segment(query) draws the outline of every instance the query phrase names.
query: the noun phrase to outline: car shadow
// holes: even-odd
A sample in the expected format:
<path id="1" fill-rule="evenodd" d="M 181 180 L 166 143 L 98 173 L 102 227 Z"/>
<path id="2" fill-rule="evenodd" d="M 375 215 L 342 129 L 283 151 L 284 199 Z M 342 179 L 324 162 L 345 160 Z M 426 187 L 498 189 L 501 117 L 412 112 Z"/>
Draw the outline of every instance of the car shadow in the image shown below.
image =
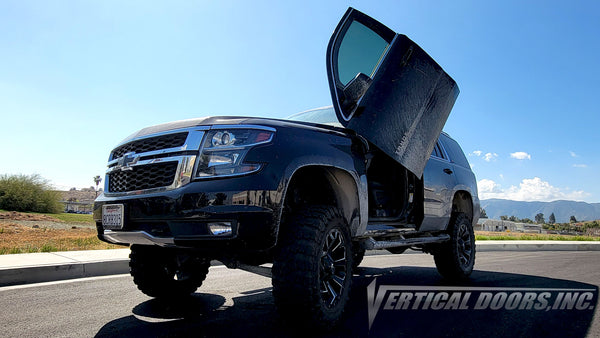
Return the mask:
<path id="1" fill-rule="evenodd" d="M 226 299 L 218 294 L 197 293 L 188 298 L 166 302 L 152 299 L 133 307 L 132 315 L 114 320 L 104 325 L 97 333 L 97 337 L 114 336 L 263 336 L 293 337 L 307 335 L 329 337 L 353 336 L 458 337 L 495 337 L 518 336 L 585 337 L 591 325 L 598 302 L 598 286 L 574 281 L 517 274 L 482 271 L 474 271 L 469 281 L 461 285 L 452 284 L 440 277 L 435 268 L 409 267 L 379 268 L 360 267 L 354 276 L 350 300 L 344 320 L 337 329 L 326 332 L 309 332 L 301 325 L 289 325 L 280 319 L 275 309 L 271 288 L 253 290 L 233 298 L 233 306 L 225 305 Z M 405 309 L 394 309 L 388 305 L 396 305 L 388 290 L 378 308 L 368 301 L 368 288 L 379 294 L 383 286 L 409 293 L 423 292 L 435 296 L 441 293 L 458 293 L 470 302 L 463 301 L 462 308 L 453 307 L 434 309 L 433 305 L 425 306 L 425 296 L 418 307 L 412 303 Z M 495 298 L 492 305 L 476 304 L 480 299 L 489 299 L 503 292 L 507 294 L 532 292 L 535 296 L 535 307 L 519 309 L 500 305 L 501 295 Z M 580 296 L 585 292 L 591 293 L 593 297 L 580 300 L 578 307 L 576 301 L 561 303 L 564 308 L 551 309 L 559 293 Z M 546 306 L 542 306 L 544 297 L 539 295 L 544 292 L 550 293 Z M 375 309 L 375 315 L 369 316 L 369 308 Z M 491 293 L 490 298 L 483 297 L 481 293 Z"/>

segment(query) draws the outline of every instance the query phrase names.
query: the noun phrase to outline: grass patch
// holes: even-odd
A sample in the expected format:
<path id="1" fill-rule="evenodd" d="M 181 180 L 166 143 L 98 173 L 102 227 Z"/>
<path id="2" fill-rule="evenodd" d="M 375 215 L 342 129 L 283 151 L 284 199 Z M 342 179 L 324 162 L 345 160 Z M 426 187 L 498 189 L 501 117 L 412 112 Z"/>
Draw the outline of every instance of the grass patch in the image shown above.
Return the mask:
<path id="1" fill-rule="evenodd" d="M 84 223 L 95 224 L 93 218 L 94 217 L 90 214 L 81 214 L 65 213 L 62 213 L 58 214 L 52 214 L 48 216 L 50 216 L 67 223 L 73 223 L 75 224 L 80 223 Z"/>
<path id="2" fill-rule="evenodd" d="M 45 244 L 40 248 L 40 252 L 54 252 L 59 251 L 58 248 L 50 244 Z"/>
<path id="3" fill-rule="evenodd" d="M 18 254 L 23 253 L 22 249 L 20 248 L 10 248 L 6 253 L 9 254 Z M 3 252 L 1 248 L 0 251 L 0 253 L 3 254 L 5 253 Z"/>
<path id="4" fill-rule="evenodd" d="M 509 232 L 502 233 L 484 232 L 477 232 L 476 230 L 475 235 L 476 240 L 539 240 L 562 241 L 600 241 L 600 237 L 585 236 L 563 235 L 534 234 L 529 234 Z"/>

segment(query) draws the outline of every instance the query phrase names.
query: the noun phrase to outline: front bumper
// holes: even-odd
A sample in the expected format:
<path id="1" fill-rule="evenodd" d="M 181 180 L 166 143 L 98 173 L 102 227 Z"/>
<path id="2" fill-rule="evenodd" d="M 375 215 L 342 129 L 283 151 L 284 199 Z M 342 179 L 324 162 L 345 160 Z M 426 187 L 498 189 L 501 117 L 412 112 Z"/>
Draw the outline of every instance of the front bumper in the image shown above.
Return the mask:
<path id="1" fill-rule="evenodd" d="M 154 245 L 185 248 L 191 248 L 216 254 L 253 252 L 267 250 L 275 245 L 276 241 L 282 197 L 280 192 L 263 181 L 259 174 L 227 179 L 192 182 L 178 189 L 134 196 L 99 196 L 94 203 L 94 217 L 97 227 L 99 239 L 107 242 L 126 245 L 133 244 Z M 102 225 L 102 206 L 108 204 L 122 204 L 124 211 L 123 229 L 118 230 L 105 230 Z M 214 235 L 209 228 L 209 223 L 222 222 L 231 224 L 232 232 L 226 235 Z M 240 187 L 249 187 L 254 190 L 239 190 Z"/>

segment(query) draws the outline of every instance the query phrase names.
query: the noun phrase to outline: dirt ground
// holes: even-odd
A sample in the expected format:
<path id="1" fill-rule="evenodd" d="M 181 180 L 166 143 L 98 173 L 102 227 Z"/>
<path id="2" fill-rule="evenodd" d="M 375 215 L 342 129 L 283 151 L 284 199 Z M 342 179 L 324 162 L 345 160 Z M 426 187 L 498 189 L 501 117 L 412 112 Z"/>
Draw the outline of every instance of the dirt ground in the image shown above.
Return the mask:
<path id="1" fill-rule="evenodd" d="M 34 214 L 24 213 L 13 211 L 6 212 L 0 212 L 0 220 L 24 221 L 48 221 L 61 222 L 61 221 L 53 217 L 41 214 Z"/>
<path id="2" fill-rule="evenodd" d="M 95 226 L 93 224 L 77 223 L 68 223 L 47 215 L 22 213 L 16 212 L 0 212 L 0 254 L 59 251 L 104 249 L 115 248 L 119 247 L 101 241 L 97 239 Z"/>
<path id="3" fill-rule="evenodd" d="M 32 228 L 51 229 L 75 229 L 82 228 L 95 230 L 95 225 L 91 223 L 82 223 L 66 222 L 50 216 L 42 214 L 34 214 L 11 211 L 9 212 L 0 212 L 0 227 L 7 227 L 10 225 L 18 225 Z"/>
<path id="4" fill-rule="evenodd" d="M 17 245 L 20 243 L 28 243 L 42 242 L 48 240 L 69 239 L 95 237 L 96 235 L 96 229 L 82 228 L 58 229 L 54 228 L 29 226 L 13 223 L 0 223 L 0 246 L 7 244 Z"/>

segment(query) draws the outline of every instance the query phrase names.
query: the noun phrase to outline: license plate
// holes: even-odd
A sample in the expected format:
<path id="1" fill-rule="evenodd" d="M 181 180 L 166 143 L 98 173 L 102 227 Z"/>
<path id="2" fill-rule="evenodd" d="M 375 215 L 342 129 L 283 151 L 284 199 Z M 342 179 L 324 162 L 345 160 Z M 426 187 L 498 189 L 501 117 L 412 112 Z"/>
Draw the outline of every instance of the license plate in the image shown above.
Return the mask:
<path id="1" fill-rule="evenodd" d="M 123 227 L 124 211 L 123 204 L 111 204 L 109 205 L 103 205 L 102 210 L 102 224 L 104 229 L 113 230 L 117 229 L 122 229 Z"/>

